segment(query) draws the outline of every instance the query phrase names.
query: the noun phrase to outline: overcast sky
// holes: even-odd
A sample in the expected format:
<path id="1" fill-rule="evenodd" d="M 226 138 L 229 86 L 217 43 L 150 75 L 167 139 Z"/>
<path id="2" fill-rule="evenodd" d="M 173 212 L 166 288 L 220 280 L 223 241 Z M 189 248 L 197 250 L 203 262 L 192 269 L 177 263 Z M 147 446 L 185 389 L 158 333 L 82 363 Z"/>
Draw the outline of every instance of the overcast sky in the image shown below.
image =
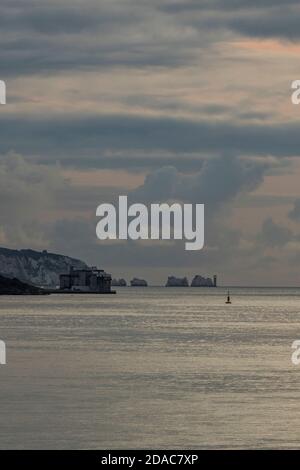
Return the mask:
<path id="1" fill-rule="evenodd" d="M 298 0 L 225 0 L 2 0 L 0 8 L 0 78 L 7 83 L 7 106 L 0 106 L 0 245 L 13 248 L 45 249 L 77 257 L 106 269 L 115 276 L 144 277 L 152 283 L 163 283 L 168 275 L 218 274 L 221 284 L 254 285 L 300 285 L 300 107 L 291 104 L 291 81 L 300 78 L 300 8 Z M 186 252 L 182 242 L 100 242 L 95 238 L 96 208 L 100 203 L 113 201 L 121 194 L 128 194 L 132 200 L 143 202 L 178 200 L 206 205 L 206 247 L 200 252 Z"/>

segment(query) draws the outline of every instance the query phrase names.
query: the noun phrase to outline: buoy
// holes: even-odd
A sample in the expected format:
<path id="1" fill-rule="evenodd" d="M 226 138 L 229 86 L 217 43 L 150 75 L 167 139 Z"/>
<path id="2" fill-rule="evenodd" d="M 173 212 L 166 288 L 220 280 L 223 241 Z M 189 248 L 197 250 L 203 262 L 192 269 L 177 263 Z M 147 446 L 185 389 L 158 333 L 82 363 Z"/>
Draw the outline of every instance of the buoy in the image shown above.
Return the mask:
<path id="1" fill-rule="evenodd" d="M 226 304 L 231 304 L 231 300 L 229 290 L 228 292 Z"/>

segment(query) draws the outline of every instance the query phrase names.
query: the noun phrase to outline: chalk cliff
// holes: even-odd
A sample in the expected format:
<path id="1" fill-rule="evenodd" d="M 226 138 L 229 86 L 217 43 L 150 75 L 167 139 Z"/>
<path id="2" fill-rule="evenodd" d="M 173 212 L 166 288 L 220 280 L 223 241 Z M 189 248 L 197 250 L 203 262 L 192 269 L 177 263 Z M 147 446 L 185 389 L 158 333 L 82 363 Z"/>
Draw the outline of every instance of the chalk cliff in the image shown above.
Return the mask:
<path id="1" fill-rule="evenodd" d="M 147 281 L 146 281 L 143 279 L 133 278 L 130 282 L 131 286 L 134 287 L 146 287 L 148 286 Z"/>
<path id="2" fill-rule="evenodd" d="M 17 250 L 13 250 L 0 247 L 0 274 L 9 278 L 17 278 L 22 281 L 34 284 L 39 286 L 56 287 L 59 283 L 59 274 L 69 272 L 70 267 L 72 266 L 77 269 L 82 269 L 88 267 L 83 261 L 66 256 L 57 254 L 49 253 L 45 250 L 41 252 L 27 249 Z"/>
<path id="3" fill-rule="evenodd" d="M 169 276 L 166 285 L 166 287 L 188 287 L 189 285 L 188 281 L 186 277 L 182 278 L 177 278 L 173 276 Z"/>
<path id="4" fill-rule="evenodd" d="M 114 278 L 111 283 L 112 286 L 125 287 L 127 286 L 127 284 L 126 280 L 122 278 L 118 279 Z"/>
<path id="5" fill-rule="evenodd" d="M 196 275 L 193 279 L 191 285 L 191 287 L 214 287 L 214 284 L 211 278 L 206 278 L 200 275 Z"/>

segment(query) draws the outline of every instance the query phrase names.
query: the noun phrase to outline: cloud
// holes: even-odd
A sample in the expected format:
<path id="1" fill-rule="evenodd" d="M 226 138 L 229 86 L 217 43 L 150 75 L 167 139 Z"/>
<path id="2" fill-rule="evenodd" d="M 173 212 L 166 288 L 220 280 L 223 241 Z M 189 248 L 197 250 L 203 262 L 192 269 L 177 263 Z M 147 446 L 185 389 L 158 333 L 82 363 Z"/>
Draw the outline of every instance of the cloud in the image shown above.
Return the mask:
<path id="1" fill-rule="evenodd" d="M 273 8 L 278 6 L 282 6 L 282 0 L 263 0 L 258 3 L 255 3 L 251 0 L 226 0 L 225 4 L 223 0 L 166 0 L 162 2 L 162 8 L 168 11 L 177 12 L 203 10 L 220 12 L 246 10 L 261 10 L 269 7 Z M 290 6 L 298 4 L 298 0 L 286 0 L 283 5 Z"/>
<path id="2" fill-rule="evenodd" d="M 257 239 L 260 243 L 266 247 L 273 248 L 277 248 L 282 247 L 293 239 L 293 235 L 291 231 L 286 227 L 280 225 L 274 222 L 272 218 L 267 218 L 263 223 L 261 231 L 258 235 Z"/>
<path id="3" fill-rule="evenodd" d="M 58 191 L 65 187 L 66 183 L 60 172 L 59 168 L 36 164 L 31 163 L 25 160 L 21 155 L 10 153 L 0 157 L 0 204 L 1 222 L 0 226 L 3 237 L 2 242 L 12 245 L 24 245 L 41 244 L 47 242 L 46 228 L 47 222 L 47 216 L 56 203 L 56 196 Z"/>
<path id="4" fill-rule="evenodd" d="M 298 4 L 297 8 L 289 8 L 288 6 L 282 7 L 276 10 L 266 11 L 263 14 L 256 10 L 250 15 L 233 18 L 228 22 L 228 26 L 234 31 L 246 36 L 269 38 L 279 38 L 292 41 L 300 39 L 299 23 L 300 19 L 300 9 Z"/>
<path id="5" fill-rule="evenodd" d="M 150 202 L 155 201 L 178 200 L 195 203 L 205 203 L 212 207 L 216 207 L 231 200 L 243 191 L 251 191 L 261 184 L 265 173 L 268 167 L 265 163 L 249 160 L 245 160 L 232 156 L 225 157 L 209 158 L 204 161 L 202 169 L 198 173 L 190 175 L 185 175 L 181 173 L 174 167 L 163 167 L 153 172 L 146 176 L 144 184 L 131 193 L 131 198 L 140 201 L 146 201 Z"/>
<path id="6" fill-rule="evenodd" d="M 293 209 L 289 212 L 289 218 L 294 221 L 300 221 L 300 199 L 297 199 L 294 204 L 294 205 Z"/>
<path id="7" fill-rule="evenodd" d="M 51 249 L 69 254 L 75 253 L 89 262 L 98 263 L 107 267 L 124 266 L 151 268 L 174 267 L 196 267 L 200 262 L 202 266 L 211 267 L 227 262 L 231 264 L 241 241 L 241 234 L 238 230 L 231 228 L 226 219 L 225 214 L 233 200 L 242 193 L 254 190 L 261 184 L 268 166 L 261 162 L 241 159 L 234 157 L 205 158 L 202 167 L 198 173 L 189 175 L 179 172 L 175 167 L 163 167 L 147 175 L 143 185 L 128 193 L 130 202 L 142 202 L 147 203 L 179 200 L 184 202 L 201 203 L 206 203 L 206 241 L 204 250 L 193 254 L 184 250 L 184 245 L 183 241 L 162 243 L 145 242 L 141 243 L 129 241 L 121 242 L 99 242 L 96 237 L 95 230 L 97 219 L 94 215 L 88 218 L 70 218 L 56 221 L 52 228 L 50 236 L 51 244 Z M 114 199 L 99 202 L 116 202 L 118 192 L 116 191 Z M 221 213 L 216 211 L 222 207 Z"/>
<path id="8" fill-rule="evenodd" d="M 236 250 L 240 237 L 238 232 L 223 228 L 222 232 L 215 234 L 214 240 L 218 242 L 218 248 L 214 250 L 205 249 L 195 252 L 184 251 L 184 241 L 164 241 L 145 241 L 141 242 L 128 240 L 122 242 L 116 241 L 101 241 L 97 240 L 95 231 L 96 219 L 60 219 L 52 226 L 49 249 L 71 255 L 75 253 L 80 258 L 92 264 L 97 264 L 111 271 L 117 267 L 123 270 L 127 270 L 131 268 L 139 269 L 144 274 L 154 269 L 158 270 L 159 275 L 158 280 L 162 282 L 162 268 L 191 269 L 199 268 L 199 264 L 204 269 L 212 270 L 226 262 L 230 263 Z"/>
<path id="9" fill-rule="evenodd" d="M 52 72 L 87 69 L 103 67 L 156 67 L 175 67 L 190 61 L 192 50 L 197 47 L 198 34 L 176 20 L 162 13 L 157 7 L 157 2 L 152 3 L 134 0 L 117 1 L 113 0 L 84 0 L 72 2 L 65 0 L 55 0 L 43 2 L 31 0 L 25 3 L 20 1 L 6 2 L 1 6 L 2 46 L 0 53 L 1 66 L 7 75 L 41 74 Z"/>
<path id="10" fill-rule="evenodd" d="M 141 157 L 148 152 L 161 156 L 162 152 L 169 152 L 178 156 L 183 154 L 196 153 L 200 155 L 211 154 L 220 155 L 227 154 L 242 155 L 286 157 L 299 155 L 300 141 L 299 127 L 297 123 L 242 123 L 218 121 L 200 121 L 176 118 L 121 115 L 96 115 L 91 116 L 59 116 L 32 118 L 18 116 L 0 116 L 0 153 L 6 153 L 12 149 L 22 154 L 39 156 L 43 151 L 39 161 L 44 162 L 56 160 L 60 160 L 62 164 L 82 167 L 95 165 L 101 167 L 101 161 L 107 168 L 112 162 L 112 167 L 116 166 L 114 160 L 108 155 L 118 152 L 128 156 L 132 151 L 136 154 L 140 151 Z"/>
<path id="11" fill-rule="evenodd" d="M 299 2 L 296 0 L 288 0 L 283 3 L 281 0 L 265 0 L 258 3 L 250 0 L 230 0 L 225 2 L 220 0 L 201 1 L 201 2 L 193 0 L 187 1 L 173 1 L 171 0 L 162 5 L 161 9 L 180 18 L 187 23 L 200 30 L 205 30 L 214 29 L 216 35 L 224 37 L 225 31 L 231 31 L 240 35 L 254 37 L 270 38 L 269 37 L 287 40 L 298 40 L 300 36 L 298 25 L 299 24 L 300 14 Z"/>
<path id="12" fill-rule="evenodd" d="M 20 0 L 8 1 L 1 2 L 0 33 L 1 46 L 0 53 L 1 70 L 4 77 L 46 74 L 54 74 L 71 71 L 94 70 L 106 68 L 173 68 L 198 64 L 202 54 L 206 57 L 217 52 L 211 48 L 229 38 L 232 40 L 241 35 L 253 37 L 273 37 L 281 39 L 299 40 L 299 5 L 293 0 L 284 2 L 264 0 L 258 4 L 250 1 L 176 1 L 154 0 L 150 2 L 138 0 L 77 0 L 73 2 L 66 0 L 39 1 L 35 0 Z"/>

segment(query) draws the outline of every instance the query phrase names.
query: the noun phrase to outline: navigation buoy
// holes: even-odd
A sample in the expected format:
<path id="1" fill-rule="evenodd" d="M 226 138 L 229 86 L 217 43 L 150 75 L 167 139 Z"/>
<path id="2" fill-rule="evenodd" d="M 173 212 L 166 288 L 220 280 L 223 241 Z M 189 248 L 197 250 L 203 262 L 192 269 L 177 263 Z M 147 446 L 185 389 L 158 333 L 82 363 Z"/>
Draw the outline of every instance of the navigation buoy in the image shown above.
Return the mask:
<path id="1" fill-rule="evenodd" d="M 231 304 L 231 300 L 229 290 L 228 292 L 226 304 Z"/>

